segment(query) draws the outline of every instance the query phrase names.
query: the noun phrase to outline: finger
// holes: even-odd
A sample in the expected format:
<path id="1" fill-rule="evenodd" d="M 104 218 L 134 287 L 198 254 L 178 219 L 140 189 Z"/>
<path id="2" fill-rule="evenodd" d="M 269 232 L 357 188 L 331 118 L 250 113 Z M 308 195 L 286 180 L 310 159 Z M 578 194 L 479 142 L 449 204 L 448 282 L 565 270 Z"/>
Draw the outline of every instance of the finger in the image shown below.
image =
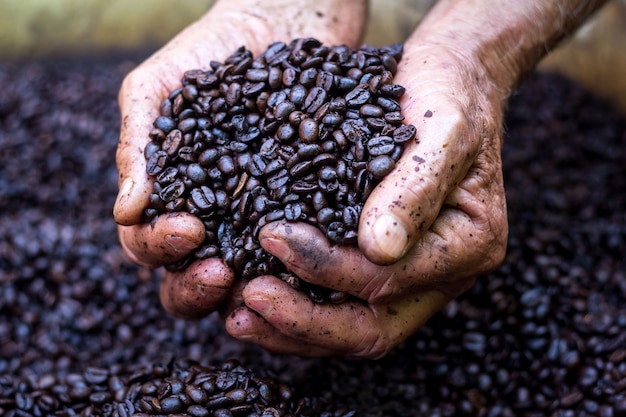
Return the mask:
<path id="1" fill-rule="evenodd" d="M 159 115 L 159 106 L 162 99 L 167 94 L 162 84 L 156 81 L 155 75 L 148 70 L 139 69 L 132 72 L 124 79 L 118 98 L 122 120 L 119 140 L 116 155 L 116 162 L 118 170 L 118 182 L 119 190 L 113 211 L 115 220 L 118 224 L 125 225 L 139 224 L 142 220 L 142 213 L 148 204 L 148 198 L 152 189 L 152 181 L 146 173 L 146 162 L 143 149 L 150 140 L 149 135 L 153 122 Z"/>
<path id="2" fill-rule="evenodd" d="M 163 307 L 172 315 L 186 319 L 199 319 L 220 308 L 229 294 L 234 278 L 232 271 L 219 259 L 212 259 L 198 260 L 181 272 L 165 271 L 161 282 L 160 297 Z"/>
<path id="3" fill-rule="evenodd" d="M 175 262 L 182 259 L 194 250 L 204 241 L 205 235 L 204 225 L 200 219 L 195 216 L 185 212 L 165 214 L 158 216 L 153 223 L 130 226 L 118 226 L 120 242 L 127 256 L 134 262 L 142 266 L 155 267 Z"/>
<path id="4" fill-rule="evenodd" d="M 349 302 L 336 305 L 314 303 L 304 294 L 292 288 L 286 283 L 274 277 L 260 277 L 251 281 L 244 290 L 244 299 L 248 307 L 256 311 L 270 324 L 283 335 L 322 348 L 348 355 L 371 358 L 379 358 L 422 326 L 434 313 L 442 308 L 447 301 L 446 297 L 438 291 L 430 291 L 380 306 L 368 305 L 357 302 Z"/>
<path id="5" fill-rule="evenodd" d="M 254 343 L 269 351 L 280 354 L 284 354 L 311 357 L 321 357 L 338 355 L 339 353 L 331 349 L 321 348 L 288 336 L 281 333 L 258 314 L 258 313 L 244 306 L 236 309 L 230 313 L 225 322 L 226 329 L 229 334 L 241 341 Z"/>
<path id="6" fill-rule="evenodd" d="M 427 289 L 438 289 L 451 298 L 459 295 L 471 286 L 475 277 L 490 271 L 502 262 L 506 250 L 507 226 L 503 191 L 499 186 L 493 195 L 482 185 L 480 180 L 467 179 L 447 198 L 446 203 L 456 208 L 447 207 L 441 211 L 437 220 L 419 243 L 403 259 L 392 265 L 382 266 L 370 262 L 357 247 L 330 245 L 321 231 L 313 226 L 280 222 L 271 223 L 262 229 L 259 236 L 262 247 L 279 258 L 286 267 L 305 281 L 350 294 L 373 303 L 394 299 L 406 294 Z"/>
<path id="7" fill-rule="evenodd" d="M 370 195 L 363 209 L 359 231 L 359 247 L 371 261 L 384 265 L 396 262 L 415 244 L 434 222 L 447 195 L 461 180 L 473 162 L 479 150 L 479 135 L 470 121 L 467 109 L 473 106 L 463 90 L 455 91 L 449 86 L 458 84 L 444 78 L 443 71 L 434 72 L 427 68 L 421 58 L 401 60 L 395 82 L 407 87 L 402 103 L 406 122 L 416 127 L 416 139 L 405 146 L 404 153 L 394 169 Z M 427 62 L 429 56 L 422 59 Z"/>

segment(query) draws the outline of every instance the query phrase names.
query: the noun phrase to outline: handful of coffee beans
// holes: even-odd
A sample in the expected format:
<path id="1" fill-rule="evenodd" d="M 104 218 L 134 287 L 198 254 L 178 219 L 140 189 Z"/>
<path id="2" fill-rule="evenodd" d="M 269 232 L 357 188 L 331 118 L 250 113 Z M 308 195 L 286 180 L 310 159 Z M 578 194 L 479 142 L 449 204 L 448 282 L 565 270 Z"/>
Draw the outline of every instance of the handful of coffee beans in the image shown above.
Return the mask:
<path id="1" fill-rule="evenodd" d="M 392 81 L 403 51 L 400 44 L 380 48 L 370 47 L 325 46 L 313 38 L 300 38 L 289 43 L 275 42 L 261 55 L 256 57 L 242 46 L 223 62 L 212 62 L 210 70 L 189 70 L 182 77 L 182 85 L 163 100 L 146 149 L 147 173 L 156 179 L 145 216 L 149 222 L 161 213 L 186 211 L 199 217 L 207 228 L 205 242 L 193 255 L 169 268 L 182 269 L 195 259 L 220 256 L 243 280 L 269 274 L 281 277 L 297 288 L 305 285 L 259 245 L 258 231 L 269 222 L 280 220 L 309 223 L 321 229 L 332 243 L 346 245 L 356 244 L 359 218 L 363 205 L 373 188 L 393 169 L 403 150 L 403 145 L 416 137 L 416 127 L 404 124 L 398 100 L 406 90 Z M 306 290 L 314 301 L 339 300 L 318 288 L 307 285 Z"/>

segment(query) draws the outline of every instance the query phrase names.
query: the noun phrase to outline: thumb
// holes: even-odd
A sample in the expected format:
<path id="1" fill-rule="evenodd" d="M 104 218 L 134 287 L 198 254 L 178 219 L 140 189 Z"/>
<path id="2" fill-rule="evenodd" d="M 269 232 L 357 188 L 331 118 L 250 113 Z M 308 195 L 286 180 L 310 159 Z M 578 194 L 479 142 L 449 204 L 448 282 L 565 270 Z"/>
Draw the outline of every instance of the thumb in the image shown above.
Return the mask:
<path id="1" fill-rule="evenodd" d="M 149 135 L 153 121 L 159 116 L 159 98 L 163 95 L 149 93 L 150 86 L 144 85 L 150 77 L 141 76 L 136 69 L 126 77 L 120 90 L 119 103 L 122 119 L 120 138 L 117 149 L 116 160 L 118 171 L 118 180 L 119 192 L 115 204 L 113 212 L 115 220 L 118 224 L 125 225 L 137 224 L 143 221 L 142 216 L 143 211 L 148 205 L 153 181 L 146 172 L 146 161 L 144 155 L 144 148 L 150 140 Z"/>
<path id="2" fill-rule="evenodd" d="M 406 86 L 404 109 L 406 121 L 416 127 L 416 138 L 405 146 L 404 152 L 393 171 L 388 174 L 369 197 L 363 208 L 358 232 L 360 249 L 370 261 L 382 265 L 388 265 L 402 258 L 429 228 L 435 220 L 447 196 L 465 175 L 475 158 L 479 148 L 477 135 L 472 135 L 473 129 L 465 114 L 463 105 L 441 86 L 429 85 L 419 84 L 414 77 L 424 77 L 428 75 L 406 66 L 415 65 L 415 59 L 398 72 L 397 82 Z"/>

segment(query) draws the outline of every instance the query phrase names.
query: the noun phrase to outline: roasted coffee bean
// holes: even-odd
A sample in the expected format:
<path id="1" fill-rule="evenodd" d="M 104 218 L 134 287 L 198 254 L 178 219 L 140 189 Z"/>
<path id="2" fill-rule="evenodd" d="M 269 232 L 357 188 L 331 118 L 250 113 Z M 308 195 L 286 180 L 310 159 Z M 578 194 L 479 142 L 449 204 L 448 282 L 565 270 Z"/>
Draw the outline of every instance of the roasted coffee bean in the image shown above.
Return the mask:
<path id="1" fill-rule="evenodd" d="M 388 112 L 384 115 L 384 119 L 386 122 L 394 125 L 399 124 L 404 120 L 404 116 L 398 111 L 399 112 Z"/>
<path id="2" fill-rule="evenodd" d="M 246 72 L 245 76 L 247 80 L 254 82 L 262 82 L 268 80 L 269 75 L 269 71 L 267 69 L 259 68 L 251 68 L 246 71 Z"/>
<path id="3" fill-rule="evenodd" d="M 375 156 L 386 155 L 391 154 L 395 146 L 395 142 L 391 137 L 387 136 L 378 136 L 371 139 L 367 142 L 367 149 L 370 155 Z"/>
<path id="4" fill-rule="evenodd" d="M 352 107 L 358 107 L 362 106 L 367 103 L 371 100 L 371 94 L 369 90 L 368 85 L 364 84 L 358 84 L 355 88 L 348 92 L 345 98 L 347 106 Z"/>
<path id="5" fill-rule="evenodd" d="M 281 169 L 276 172 L 274 172 L 268 176 L 267 181 L 267 185 L 270 190 L 274 190 L 278 189 L 283 186 L 286 185 L 290 178 L 287 169 Z"/>
<path id="6" fill-rule="evenodd" d="M 193 202 L 200 210 L 206 211 L 212 209 L 216 203 L 216 198 L 215 194 L 212 189 L 204 185 L 199 188 L 195 188 L 191 191 L 190 195 Z"/>
<path id="7" fill-rule="evenodd" d="M 191 415 L 193 417 L 209 417 L 211 414 L 209 410 L 208 409 L 201 405 L 194 404 L 194 405 L 189 406 L 187 409 L 187 414 Z"/>
<path id="8" fill-rule="evenodd" d="M 159 116 L 155 121 L 153 125 L 154 125 L 155 128 L 159 129 L 165 133 L 166 134 L 167 134 L 176 128 L 176 123 L 171 117 L 163 116 Z"/>
<path id="9" fill-rule="evenodd" d="M 191 179 L 195 183 L 200 185 L 205 183 L 207 176 L 206 171 L 197 163 L 192 163 L 187 166 L 186 173 L 187 178 Z"/>
<path id="10" fill-rule="evenodd" d="M 181 130 L 175 129 L 169 132 L 164 140 L 162 145 L 162 149 L 166 152 L 169 157 L 176 155 L 183 144 L 183 136 Z"/>
<path id="11" fill-rule="evenodd" d="M 300 122 L 299 129 L 299 138 L 305 143 L 312 143 L 317 141 L 319 133 L 319 125 L 315 120 L 310 118 L 306 118 Z"/>
<path id="12" fill-rule="evenodd" d="M 295 104 L 288 100 L 285 100 L 277 105 L 274 110 L 274 115 L 277 121 L 283 122 L 287 120 L 292 112 L 296 109 Z"/>
<path id="13" fill-rule="evenodd" d="M 175 200 L 183 194 L 185 190 L 185 186 L 181 180 L 177 180 L 163 188 L 159 194 L 159 196 L 163 201 L 168 202 Z"/>
<path id="14" fill-rule="evenodd" d="M 327 98 L 327 91 L 320 87 L 312 87 L 305 98 L 303 104 L 303 110 L 310 114 L 314 113 L 326 102 Z"/>
<path id="15" fill-rule="evenodd" d="M 342 123 L 341 129 L 347 140 L 351 142 L 362 142 L 366 140 L 371 134 L 371 132 L 364 121 L 361 119 L 350 119 L 352 120 L 347 120 Z"/>
<path id="16" fill-rule="evenodd" d="M 344 92 L 353 90 L 357 85 L 358 84 L 356 80 L 352 78 L 343 76 L 335 76 L 335 78 L 334 83 L 338 90 Z"/>
<path id="17" fill-rule="evenodd" d="M 386 155 L 380 155 L 369 161 L 367 165 L 367 169 L 372 176 L 377 179 L 381 179 L 389 173 L 395 167 L 395 163 L 393 159 Z"/>
<path id="18" fill-rule="evenodd" d="M 379 106 L 371 104 L 363 104 L 359 109 L 360 114 L 365 117 L 374 117 L 379 118 L 384 116 L 384 114 L 383 109 Z"/>
<path id="19" fill-rule="evenodd" d="M 377 104 L 385 110 L 383 111 L 390 112 L 394 112 L 402 110 L 398 102 L 394 99 L 388 98 L 381 96 L 376 101 Z"/>
<path id="20" fill-rule="evenodd" d="M 393 140 L 397 143 L 402 144 L 410 141 L 414 139 L 416 135 L 416 128 L 412 125 L 403 125 L 394 130 L 393 135 Z"/>

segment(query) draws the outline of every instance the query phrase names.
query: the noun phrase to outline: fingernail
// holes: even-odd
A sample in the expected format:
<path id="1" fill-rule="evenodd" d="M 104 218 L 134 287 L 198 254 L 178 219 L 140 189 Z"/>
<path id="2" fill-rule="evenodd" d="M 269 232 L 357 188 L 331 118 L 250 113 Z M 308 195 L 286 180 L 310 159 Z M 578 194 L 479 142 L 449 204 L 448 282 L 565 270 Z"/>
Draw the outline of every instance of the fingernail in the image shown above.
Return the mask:
<path id="1" fill-rule="evenodd" d="M 285 241 L 281 239 L 271 238 L 263 238 L 261 241 L 263 248 L 272 254 L 277 257 L 283 262 L 287 262 L 291 257 L 291 251 L 289 247 Z"/>
<path id="2" fill-rule="evenodd" d="M 407 232 L 400 221 L 390 214 L 384 214 L 377 219 L 371 229 L 372 237 L 380 252 L 394 259 L 399 259 L 404 255 L 408 241 L 408 236 Z"/>
<path id="3" fill-rule="evenodd" d="M 119 190 L 116 202 L 116 204 L 120 203 L 123 199 L 128 197 L 131 192 L 134 185 L 134 182 L 131 177 L 126 177 L 122 183 Z"/>
<path id="4" fill-rule="evenodd" d="M 272 315 L 275 310 L 273 302 L 269 299 L 261 296 L 256 296 L 258 297 L 253 297 L 246 299 L 246 305 L 250 308 L 254 310 L 262 316 L 267 319 Z"/>
<path id="5" fill-rule="evenodd" d="M 188 252 L 196 248 L 197 246 L 195 243 L 183 237 L 169 234 L 164 237 L 165 242 L 177 252 Z"/>

